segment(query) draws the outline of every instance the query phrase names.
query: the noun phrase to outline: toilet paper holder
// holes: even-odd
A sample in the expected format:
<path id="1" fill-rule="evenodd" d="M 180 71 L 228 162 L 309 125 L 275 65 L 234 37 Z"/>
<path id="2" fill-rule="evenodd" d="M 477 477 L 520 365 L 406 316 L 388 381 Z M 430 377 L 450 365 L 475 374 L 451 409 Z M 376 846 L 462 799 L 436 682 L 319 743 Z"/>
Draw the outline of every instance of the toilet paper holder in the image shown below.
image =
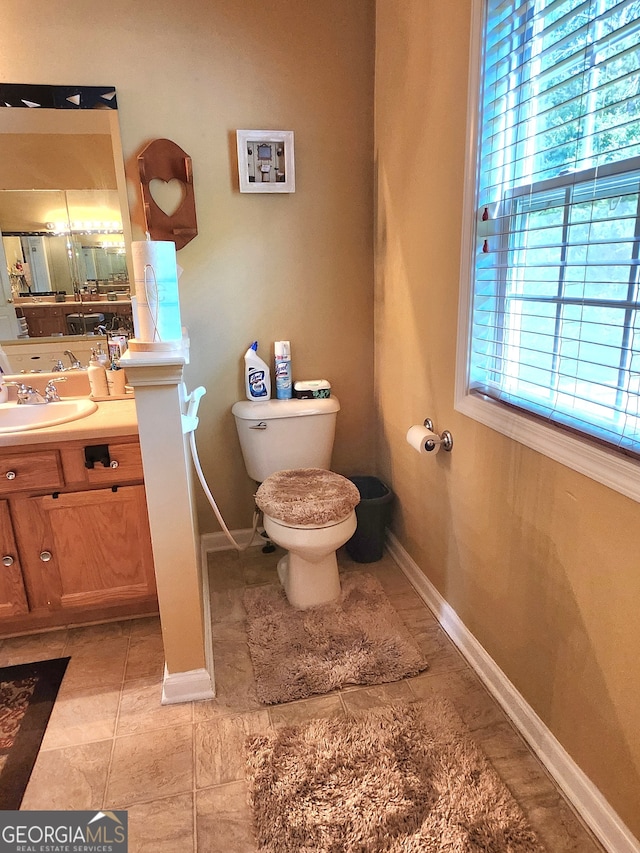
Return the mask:
<path id="1" fill-rule="evenodd" d="M 440 435 L 440 440 L 431 439 L 427 440 L 426 444 L 427 446 L 432 445 L 429 449 L 433 450 L 436 445 L 440 444 L 444 450 L 450 452 L 453 447 L 453 437 L 450 431 L 444 430 Z M 433 422 L 430 418 L 426 418 L 423 423 L 424 427 L 430 431 L 434 432 Z"/>

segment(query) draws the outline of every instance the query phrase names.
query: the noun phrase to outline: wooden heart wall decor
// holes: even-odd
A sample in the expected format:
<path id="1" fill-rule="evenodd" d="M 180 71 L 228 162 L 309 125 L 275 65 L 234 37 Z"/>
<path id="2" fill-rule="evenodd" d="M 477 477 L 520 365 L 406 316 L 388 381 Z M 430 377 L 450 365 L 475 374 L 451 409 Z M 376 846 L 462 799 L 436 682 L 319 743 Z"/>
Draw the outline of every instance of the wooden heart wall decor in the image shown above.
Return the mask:
<path id="1" fill-rule="evenodd" d="M 157 139 L 148 144 L 138 156 L 138 166 L 142 191 L 146 229 L 151 239 L 161 241 L 174 241 L 177 250 L 181 249 L 198 234 L 191 158 L 175 143 L 167 139 Z"/>

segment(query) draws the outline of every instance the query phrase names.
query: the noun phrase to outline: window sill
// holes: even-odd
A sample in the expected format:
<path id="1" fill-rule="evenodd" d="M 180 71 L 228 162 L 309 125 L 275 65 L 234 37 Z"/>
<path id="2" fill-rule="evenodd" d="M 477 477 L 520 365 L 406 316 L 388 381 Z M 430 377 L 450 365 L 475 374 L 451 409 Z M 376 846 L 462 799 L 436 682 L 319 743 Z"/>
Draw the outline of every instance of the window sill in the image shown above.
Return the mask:
<path id="1" fill-rule="evenodd" d="M 540 423 L 494 401 L 482 399 L 466 394 L 456 401 L 456 410 L 516 441 L 640 503 L 640 463 L 614 451 L 599 447 L 587 441 L 573 436 L 554 426 Z"/>

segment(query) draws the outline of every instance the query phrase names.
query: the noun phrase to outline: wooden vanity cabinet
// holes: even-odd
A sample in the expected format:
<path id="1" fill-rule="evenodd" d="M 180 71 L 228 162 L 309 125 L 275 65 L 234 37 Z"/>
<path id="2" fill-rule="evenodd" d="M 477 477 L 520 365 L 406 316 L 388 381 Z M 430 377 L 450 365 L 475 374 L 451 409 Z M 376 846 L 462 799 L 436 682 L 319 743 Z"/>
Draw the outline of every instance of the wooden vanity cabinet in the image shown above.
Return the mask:
<path id="1" fill-rule="evenodd" d="M 100 313 L 104 315 L 106 324 L 115 319 L 120 323 L 132 327 L 132 310 L 130 302 L 112 302 L 108 301 L 68 302 L 48 305 L 21 303 L 15 307 L 27 322 L 30 337 L 48 337 L 54 335 L 69 335 L 67 319 L 68 314 L 83 314 Z"/>
<path id="2" fill-rule="evenodd" d="M 98 440 L 61 444 L 54 450 L 0 449 L 0 494 L 9 495 L 0 505 L 0 534 L 5 553 L 17 555 L 11 571 L 0 582 L 0 635 L 30 628 L 46 627 L 157 611 L 154 568 L 139 445 L 135 437 L 108 441 L 110 464 L 95 463 L 93 468 L 85 467 L 85 445 L 102 443 Z M 43 474 L 40 484 L 34 484 L 33 470 Z"/>

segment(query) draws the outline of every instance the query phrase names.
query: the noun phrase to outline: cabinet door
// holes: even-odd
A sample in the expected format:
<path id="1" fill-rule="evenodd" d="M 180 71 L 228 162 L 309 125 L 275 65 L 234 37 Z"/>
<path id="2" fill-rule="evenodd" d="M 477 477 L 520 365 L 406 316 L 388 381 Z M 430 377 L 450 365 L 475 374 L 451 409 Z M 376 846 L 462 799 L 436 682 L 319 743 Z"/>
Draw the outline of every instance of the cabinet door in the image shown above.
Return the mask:
<path id="1" fill-rule="evenodd" d="M 3 500 L 0 504 L 0 619 L 25 613 L 28 611 L 28 607 L 19 559 L 7 502 Z"/>
<path id="2" fill-rule="evenodd" d="M 47 317 L 40 321 L 40 328 L 41 332 L 40 336 L 46 337 L 54 335 L 67 335 L 67 329 L 65 321 L 63 316 L 56 317 Z"/>
<path id="3" fill-rule="evenodd" d="M 155 594 L 155 580 L 144 488 L 140 485 L 14 500 L 13 504 L 15 529 L 21 550 L 23 569 L 32 609 L 61 609 L 105 607 L 153 598 Z"/>

